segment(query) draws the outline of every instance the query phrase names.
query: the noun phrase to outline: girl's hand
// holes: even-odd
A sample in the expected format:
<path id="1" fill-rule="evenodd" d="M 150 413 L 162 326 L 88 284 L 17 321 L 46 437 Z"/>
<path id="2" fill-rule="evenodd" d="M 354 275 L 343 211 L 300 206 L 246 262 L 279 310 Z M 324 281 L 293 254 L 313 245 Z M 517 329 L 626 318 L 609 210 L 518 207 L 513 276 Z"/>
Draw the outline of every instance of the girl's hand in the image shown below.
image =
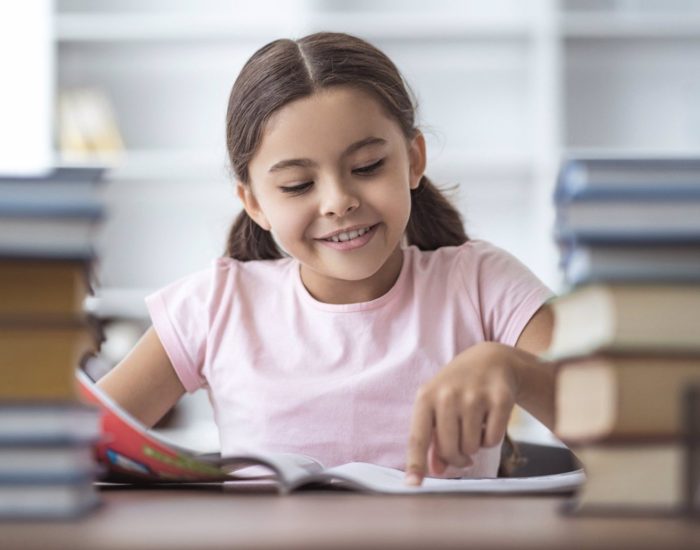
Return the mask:
<path id="1" fill-rule="evenodd" d="M 443 475 L 448 466 L 463 468 L 473 464 L 471 457 L 481 446 L 490 447 L 497 445 L 504 437 L 511 411 L 519 396 L 520 386 L 517 366 L 531 354 L 511 347 L 493 342 L 484 342 L 471 347 L 457 356 L 430 381 L 419 389 L 414 406 L 410 432 L 406 473 L 406 483 L 410 485 L 420 485 L 425 474 Z"/>

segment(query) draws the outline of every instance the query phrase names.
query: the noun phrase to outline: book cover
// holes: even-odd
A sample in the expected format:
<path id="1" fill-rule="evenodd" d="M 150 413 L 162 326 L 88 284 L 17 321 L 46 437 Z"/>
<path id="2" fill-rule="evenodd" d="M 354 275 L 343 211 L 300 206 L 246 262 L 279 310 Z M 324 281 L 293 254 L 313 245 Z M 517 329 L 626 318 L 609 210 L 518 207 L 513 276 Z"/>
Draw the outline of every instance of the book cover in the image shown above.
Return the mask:
<path id="1" fill-rule="evenodd" d="M 577 243 L 560 243 L 561 257 L 560 266 L 563 272 L 566 283 L 571 286 L 579 286 L 584 284 L 612 282 L 651 283 L 700 283 L 700 242 L 693 244 L 684 244 L 670 243 L 666 245 L 647 243 L 622 245 L 614 243 L 591 244 Z"/>
<path id="2" fill-rule="evenodd" d="M 99 494 L 93 484 L 92 476 L 86 476 L 81 479 L 61 482 L 15 483 L 0 483 L 0 518 L 5 520 L 42 519 L 70 519 L 80 517 L 92 510 L 100 504 Z"/>
<path id="3" fill-rule="evenodd" d="M 85 298 L 93 292 L 90 282 L 92 275 L 92 260 L 88 258 L 71 259 L 41 258 L 0 258 L 0 317 L 54 316 L 75 317 L 82 313 Z"/>
<path id="4" fill-rule="evenodd" d="M 77 392 L 74 391 L 73 400 L 0 400 L 0 445 L 6 446 L 11 445 L 23 446 L 28 445 L 54 445 L 84 443 L 94 443 L 99 439 L 101 432 L 101 417 L 99 408 L 79 402 L 75 398 Z M 75 377 L 72 371 L 70 378 Z"/>
<path id="5" fill-rule="evenodd" d="M 675 514 L 683 511 L 686 505 L 687 490 L 685 477 L 686 469 L 686 450 L 680 442 L 652 442 L 643 441 L 612 443 L 601 445 L 574 446 L 573 451 L 585 465 L 587 477 L 586 483 L 579 489 L 569 507 L 569 511 L 583 514 L 590 513 L 640 513 L 645 514 L 658 513 Z"/>
<path id="6" fill-rule="evenodd" d="M 603 200 L 634 197 L 641 200 L 649 200 L 664 199 L 670 196 L 691 199 L 700 199 L 700 157 L 669 158 L 637 157 L 579 157 L 565 160 L 560 169 L 555 191 L 555 202 L 560 203 L 582 200 Z"/>
<path id="7" fill-rule="evenodd" d="M 74 372 L 85 356 L 97 351 L 102 336 L 100 328 L 93 319 L 84 317 L 62 318 L 36 317 L 13 318 L 1 317 L 0 322 L 0 372 L 2 376 L 2 383 L 0 387 L 0 399 L 17 401 L 50 399 L 57 400 L 74 400 L 76 396 Z"/>
<path id="8" fill-rule="evenodd" d="M 566 443 L 596 442 L 603 440 L 681 438 L 685 429 L 681 405 L 684 389 L 694 383 L 700 384 L 700 355 L 692 356 L 656 355 L 595 355 L 564 362 L 558 366 L 555 398 L 556 414 L 555 434 Z"/>
<path id="9" fill-rule="evenodd" d="M 578 288 L 551 301 L 555 322 L 550 346 L 543 356 L 549 360 L 559 360 L 598 352 L 611 351 L 621 352 L 690 353 L 700 352 L 700 285 L 596 284 Z"/>

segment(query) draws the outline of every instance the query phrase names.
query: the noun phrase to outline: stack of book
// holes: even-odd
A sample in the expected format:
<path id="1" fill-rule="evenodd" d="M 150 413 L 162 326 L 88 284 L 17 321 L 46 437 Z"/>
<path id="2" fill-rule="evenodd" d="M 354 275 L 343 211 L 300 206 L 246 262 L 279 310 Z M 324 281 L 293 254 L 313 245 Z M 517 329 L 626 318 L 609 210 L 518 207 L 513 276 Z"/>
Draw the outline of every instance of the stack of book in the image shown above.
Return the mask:
<path id="1" fill-rule="evenodd" d="M 690 485 L 697 464 L 691 464 L 693 439 L 687 437 L 690 423 L 684 413 L 692 404 L 693 389 L 700 387 L 700 159 L 604 158 L 578 158 L 565 162 L 559 176 L 555 197 L 557 212 L 556 236 L 562 252 L 562 268 L 569 291 L 552 302 L 556 322 L 547 358 L 558 361 L 555 432 L 581 459 L 588 478 L 573 505 L 578 511 L 671 512 L 687 509 L 697 488 Z"/>
<path id="2" fill-rule="evenodd" d="M 83 312 L 83 302 L 90 290 L 90 280 L 94 258 L 93 245 L 94 232 L 103 212 L 98 186 L 103 169 L 91 167 L 61 167 L 42 177 L 24 178 L 0 176 L 0 517 L 24 518 L 41 517 L 74 517 L 94 507 L 99 500 L 92 483 L 96 474 L 92 446 L 100 432 L 98 410 L 81 402 L 76 383 L 76 369 L 86 355 L 97 350 L 101 338 L 97 323 Z"/>

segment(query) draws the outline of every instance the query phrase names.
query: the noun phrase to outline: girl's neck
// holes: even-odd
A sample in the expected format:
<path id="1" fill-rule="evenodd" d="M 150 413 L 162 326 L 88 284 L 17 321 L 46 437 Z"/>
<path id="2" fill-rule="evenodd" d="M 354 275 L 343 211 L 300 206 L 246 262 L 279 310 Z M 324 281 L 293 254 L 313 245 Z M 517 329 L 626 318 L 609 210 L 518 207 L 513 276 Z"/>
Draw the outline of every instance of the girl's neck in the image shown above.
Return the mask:
<path id="1" fill-rule="evenodd" d="M 350 281 L 323 276 L 308 269 L 302 264 L 300 268 L 301 280 L 308 292 L 318 301 L 331 304 L 348 304 L 368 302 L 376 299 L 387 293 L 396 282 L 401 272 L 403 261 L 403 251 L 400 244 L 379 270 L 373 275 L 367 279 L 359 281 Z"/>

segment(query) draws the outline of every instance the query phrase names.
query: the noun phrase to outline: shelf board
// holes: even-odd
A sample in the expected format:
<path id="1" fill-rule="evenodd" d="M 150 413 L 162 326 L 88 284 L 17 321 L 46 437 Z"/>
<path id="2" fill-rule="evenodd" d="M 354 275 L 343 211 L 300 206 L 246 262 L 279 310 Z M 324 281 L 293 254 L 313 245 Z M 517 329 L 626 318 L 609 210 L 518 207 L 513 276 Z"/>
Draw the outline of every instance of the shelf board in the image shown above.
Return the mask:
<path id="1" fill-rule="evenodd" d="M 532 23 L 519 17 L 483 17 L 478 19 L 446 13 L 412 14 L 374 13 L 315 13 L 303 14 L 293 17 L 264 19 L 260 17 L 243 19 L 221 14 L 202 15 L 182 14 L 79 14 L 57 14 L 56 35 L 59 42 L 121 42 L 138 41 L 149 42 L 187 40 L 243 40 L 282 36 L 297 36 L 323 29 L 333 28 L 372 39 L 478 39 L 483 40 L 506 39 L 526 39 L 534 34 L 535 29 Z"/>
<path id="2" fill-rule="evenodd" d="M 428 154 L 428 173 L 432 165 L 437 172 L 453 174 L 474 174 L 498 177 L 513 175 L 520 176 L 529 174 L 533 167 L 533 157 L 526 152 L 508 149 L 500 150 L 488 150 L 480 151 L 476 150 L 464 151 L 453 149 L 449 149 L 432 155 Z"/>
<path id="3" fill-rule="evenodd" d="M 113 159 L 109 164 L 107 179 L 111 181 L 159 181 L 163 180 L 176 181 L 206 180 L 227 181 L 233 178 L 225 154 L 218 155 L 207 151 L 154 149 L 155 150 L 130 150 Z M 510 175 L 519 176 L 526 176 L 532 172 L 533 159 L 529 154 L 513 150 L 464 151 L 453 149 L 429 154 L 428 163 L 428 173 L 459 175 L 476 174 L 497 179 Z"/>
<path id="4" fill-rule="evenodd" d="M 157 289 L 145 288 L 101 288 L 96 290 L 95 296 L 88 296 L 85 302 L 85 310 L 100 319 L 111 318 L 139 320 L 146 320 L 150 318 L 144 300 L 145 297 Z"/>
<path id="5" fill-rule="evenodd" d="M 634 14 L 579 14 L 562 16 L 560 23 L 561 33 L 566 38 L 683 38 L 700 38 L 700 14 L 656 14 L 652 15 Z"/>

